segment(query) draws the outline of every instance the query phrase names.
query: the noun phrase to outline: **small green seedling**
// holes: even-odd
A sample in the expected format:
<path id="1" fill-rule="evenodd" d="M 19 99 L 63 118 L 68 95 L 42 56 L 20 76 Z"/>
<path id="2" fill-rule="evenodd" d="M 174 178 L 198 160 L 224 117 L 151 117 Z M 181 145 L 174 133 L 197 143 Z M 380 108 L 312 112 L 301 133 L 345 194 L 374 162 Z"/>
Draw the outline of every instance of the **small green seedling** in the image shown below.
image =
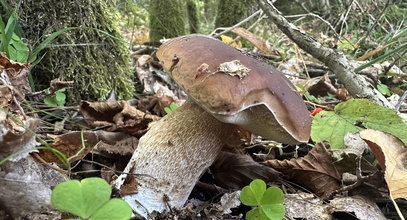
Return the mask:
<path id="1" fill-rule="evenodd" d="M 111 189 L 108 183 L 104 179 L 93 177 L 95 178 L 86 178 L 81 181 L 75 180 L 70 180 L 59 184 L 53 189 L 51 197 L 51 203 L 54 208 L 79 216 L 81 219 L 98 220 L 106 219 L 125 220 L 131 219 L 132 209 L 125 201 L 115 198 L 110 200 L 111 193 Z"/>
<path id="2" fill-rule="evenodd" d="M 164 111 L 168 114 L 176 110 L 179 106 L 177 104 L 173 103 L 168 107 L 166 107 L 165 106 Z"/>
<path id="3" fill-rule="evenodd" d="M 377 86 L 378 91 L 384 95 L 389 96 L 391 96 L 391 92 L 387 85 L 379 83 Z"/>
<path id="4" fill-rule="evenodd" d="M 309 93 L 303 85 L 299 84 L 297 84 L 296 87 L 299 91 L 299 93 L 304 95 L 305 98 L 309 101 L 316 103 L 320 103 L 321 101 L 320 99 Z"/>
<path id="5" fill-rule="evenodd" d="M 240 199 L 243 204 L 249 206 L 255 206 L 257 207 L 246 213 L 246 220 L 278 220 L 283 219 L 285 214 L 284 199 L 284 194 L 280 188 L 276 187 L 270 187 L 266 189 L 266 185 L 265 182 L 259 179 L 256 179 L 251 182 L 249 186 L 245 186 L 242 190 L 240 194 Z"/>
<path id="6" fill-rule="evenodd" d="M 56 91 L 55 92 L 53 95 L 49 96 L 44 99 L 44 103 L 48 106 L 55 107 L 60 106 L 64 106 L 66 102 L 66 96 L 64 92 L 65 92 L 65 89 L 60 89 Z"/>

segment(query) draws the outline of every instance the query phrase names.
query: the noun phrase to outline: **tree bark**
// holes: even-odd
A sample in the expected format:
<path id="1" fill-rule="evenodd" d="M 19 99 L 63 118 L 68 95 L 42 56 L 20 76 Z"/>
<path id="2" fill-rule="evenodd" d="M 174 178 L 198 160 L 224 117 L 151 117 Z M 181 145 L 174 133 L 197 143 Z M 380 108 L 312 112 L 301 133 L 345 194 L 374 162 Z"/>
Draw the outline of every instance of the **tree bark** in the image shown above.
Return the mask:
<path id="1" fill-rule="evenodd" d="M 76 103 L 78 99 L 97 100 L 105 100 L 113 89 L 118 99 L 130 99 L 134 93 L 133 84 L 131 80 L 132 74 L 128 46 L 121 34 L 118 25 L 119 19 L 117 10 L 111 1 L 97 0 L 39 0 L 37 1 L 22 1 L 19 15 L 19 21 L 24 33 L 25 37 L 33 48 L 37 44 L 46 38 L 44 36 L 67 27 L 82 27 L 82 29 L 69 31 L 57 37 L 38 57 L 44 56 L 39 64 L 35 66 L 32 71 L 36 86 L 40 89 L 48 88 L 51 80 L 57 78 L 61 80 L 75 80 L 74 88 L 67 90 L 69 100 Z M 13 4 L 17 4 L 21 1 L 10 0 Z M 103 31 L 110 35 L 103 34 L 95 29 Z"/>
<path id="2" fill-rule="evenodd" d="M 223 1 L 219 1 L 217 15 L 215 25 L 217 27 L 228 27 L 232 26 L 236 24 L 242 20 L 248 15 L 250 6 L 250 0 L 221 0 Z"/>
<path id="3" fill-rule="evenodd" d="M 171 38 L 187 34 L 186 33 L 185 28 L 185 13 L 184 8 L 183 1 L 177 0 L 165 1 L 167 0 L 151 0 L 150 3 L 150 41 L 154 42 L 158 42 L 164 38 Z"/>

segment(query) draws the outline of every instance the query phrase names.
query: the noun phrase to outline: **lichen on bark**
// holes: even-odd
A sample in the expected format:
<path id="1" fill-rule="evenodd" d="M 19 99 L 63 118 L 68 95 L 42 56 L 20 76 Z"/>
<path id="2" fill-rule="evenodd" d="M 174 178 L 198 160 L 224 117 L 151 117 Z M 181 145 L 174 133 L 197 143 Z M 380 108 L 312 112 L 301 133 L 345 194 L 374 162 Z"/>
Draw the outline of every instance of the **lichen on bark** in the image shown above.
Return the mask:
<path id="1" fill-rule="evenodd" d="M 47 86 L 51 79 L 56 78 L 75 81 L 74 88 L 68 90 L 68 96 L 71 101 L 75 101 L 79 99 L 104 100 L 113 89 L 119 99 L 127 99 L 132 97 L 134 91 L 128 46 L 121 35 L 118 28 L 119 15 L 114 6 L 114 1 L 94 0 L 68 0 L 64 1 L 54 0 L 39 0 L 35 1 L 24 1 L 21 6 L 20 21 L 26 40 L 32 45 L 41 41 L 47 35 L 66 27 L 81 27 L 81 29 L 66 32 L 53 41 L 40 56 L 44 56 L 40 63 L 33 68 L 32 72 L 36 86 L 42 89 Z"/>

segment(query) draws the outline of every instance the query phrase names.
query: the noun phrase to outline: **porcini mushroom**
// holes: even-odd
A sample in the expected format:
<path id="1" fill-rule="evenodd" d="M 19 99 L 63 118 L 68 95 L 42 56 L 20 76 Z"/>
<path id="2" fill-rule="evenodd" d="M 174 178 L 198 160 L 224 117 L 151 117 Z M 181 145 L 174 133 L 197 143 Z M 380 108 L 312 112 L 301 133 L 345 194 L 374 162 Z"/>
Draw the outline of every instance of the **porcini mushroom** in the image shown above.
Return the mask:
<path id="1" fill-rule="evenodd" d="M 274 140 L 282 143 L 293 144 L 308 142 L 309 138 L 311 118 L 303 101 L 289 80 L 279 71 L 267 64 L 250 57 L 244 55 L 236 49 L 218 40 L 201 35 L 189 35 L 172 39 L 164 43 L 157 51 L 157 57 L 176 82 L 183 88 L 190 98 L 185 104 L 172 113 L 164 117 L 154 125 L 140 140 L 138 146 L 124 172 L 130 172 L 149 175 L 153 177 L 137 176 L 138 193 L 123 197 L 143 217 L 155 210 L 161 212 L 167 210 L 168 206 L 175 207 L 182 207 L 186 201 L 193 187 L 201 175 L 212 163 L 220 151 L 224 141 L 233 131 L 233 126 L 237 125 L 265 138 Z M 121 187 L 126 176 L 125 173 L 118 178 L 116 186 Z"/>

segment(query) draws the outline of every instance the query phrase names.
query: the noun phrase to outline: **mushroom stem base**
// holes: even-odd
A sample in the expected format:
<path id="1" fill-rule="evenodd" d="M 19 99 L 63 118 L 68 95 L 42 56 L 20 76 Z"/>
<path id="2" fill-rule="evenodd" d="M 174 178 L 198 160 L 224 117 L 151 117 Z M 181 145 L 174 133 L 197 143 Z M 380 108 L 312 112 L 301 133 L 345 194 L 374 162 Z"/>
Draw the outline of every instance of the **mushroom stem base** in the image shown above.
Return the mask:
<path id="1" fill-rule="evenodd" d="M 175 111 L 169 114 L 153 125 L 149 131 L 141 138 L 138 146 L 124 172 L 131 172 L 139 174 L 145 174 L 152 177 L 141 176 L 136 177 L 138 193 L 123 197 L 136 212 L 146 217 L 151 211 L 157 211 L 162 212 L 167 210 L 171 207 L 182 207 L 186 201 L 195 184 L 203 173 L 213 162 L 220 151 L 224 142 L 232 133 L 234 126 L 222 123 L 191 101 L 187 101 L 184 105 L 180 107 Z M 123 174 L 118 178 L 116 187 L 120 188 L 126 176 Z"/>

